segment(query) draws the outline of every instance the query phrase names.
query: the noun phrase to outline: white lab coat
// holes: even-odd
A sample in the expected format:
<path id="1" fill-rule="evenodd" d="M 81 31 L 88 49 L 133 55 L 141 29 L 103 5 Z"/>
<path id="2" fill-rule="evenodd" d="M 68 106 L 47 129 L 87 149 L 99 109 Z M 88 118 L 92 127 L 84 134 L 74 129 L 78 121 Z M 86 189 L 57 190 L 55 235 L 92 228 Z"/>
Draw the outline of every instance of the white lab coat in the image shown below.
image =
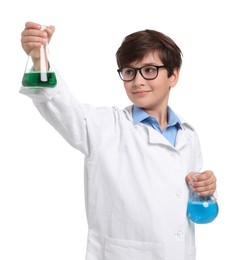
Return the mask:
<path id="1" fill-rule="evenodd" d="M 96 108 L 92 106 L 79 103 L 69 92 L 63 80 L 59 77 L 58 86 L 52 89 L 42 89 L 38 90 L 22 87 L 20 92 L 31 97 L 35 105 L 42 115 L 71 145 L 85 154 L 85 198 L 89 232 L 88 233 L 86 260 L 195 260 L 195 247 L 194 224 L 187 219 L 186 212 L 187 202 L 189 194 L 189 190 L 185 181 L 185 176 L 191 171 L 200 171 L 202 163 L 200 147 L 197 135 L 192 127 L 182 120 L 182 124 L 177 136 L 175 148 L 159 133 L 152 128 L 141 123 L 134 125 L 132 119 L 131 106 L 121 110 L 116 107 L 106 107 Z"/>

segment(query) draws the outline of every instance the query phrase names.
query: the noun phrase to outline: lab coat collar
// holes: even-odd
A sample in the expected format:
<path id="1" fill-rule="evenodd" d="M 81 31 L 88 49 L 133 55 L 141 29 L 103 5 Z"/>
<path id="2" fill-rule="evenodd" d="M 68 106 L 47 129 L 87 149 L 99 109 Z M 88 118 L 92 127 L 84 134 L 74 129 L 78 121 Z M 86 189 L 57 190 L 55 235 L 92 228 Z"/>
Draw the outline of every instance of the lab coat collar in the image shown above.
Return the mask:
<path id="1" fill-rule="evenodd" d="M 135 105 L 133 105 L 132 112 L 132 116 L 134 124 L 140 123 L 141 122 L 146 119 L 150 117 L 151 116 L 147 113 L 141 108 Z M 181 122 L 177 115 L 176 115 L 172 109 L 168 106 L 167 108 L 168 118 L 168 122 L 167 126 L 170 126 L 177 125 L 177 127 L 181 128 Z"/>
<path id="2" fill-rule="evenodd" d="M 188 143 L 189 137 L 189 132 L 184 129 L 181 128 L 179 129 L 177 134 L 175 146 L 172 145 L 163 135 L 156 131 L 152 128 L 150 126 L 146 126 L 149 134 L 149 142 L 152 144 L 159 144 L 164 145 L 168 147 L 173 150 L 179 151 L 182 148 Z"/>
<path id="3" fill-rule="evenodd" d="M 189 131 L 186 130 L 189 129 L 193 131 L 195 131 L 193 127 L 183 118 L 177 114 L 176 114 L 180 121 L 180 128 L 178 131 L 177 136 L 176 143 L 175 147 L 161 134 L 156 131 L 152 128 L 150 126 L 144 125 L 142 126 L 146 127 L 149 135 L 149 142 L 153 144 L 160 144 L 165 145 L 175 150 L 179 150 L 186 145 L 189 139 Z M 133 123 L 136 128 L 140 122 L 141 121 L 135 120 L 137 121 L 133 121 L 132 111 L 133 109 L 133 105 L 132 105 L 125 108 L 124 111 L 128 119 L 133 122 Z"/>

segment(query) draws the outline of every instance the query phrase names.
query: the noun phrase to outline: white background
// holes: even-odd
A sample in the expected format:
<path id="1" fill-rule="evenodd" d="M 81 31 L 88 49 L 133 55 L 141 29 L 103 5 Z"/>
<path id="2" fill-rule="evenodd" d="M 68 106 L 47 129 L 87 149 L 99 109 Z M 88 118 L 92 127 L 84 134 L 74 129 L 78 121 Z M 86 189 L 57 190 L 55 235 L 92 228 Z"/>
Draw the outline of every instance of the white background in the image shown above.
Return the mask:
<path id="1" fill-rule="evenodd" d="M 200 137 L 204 159 L 204 169 L 213 169 L 218 179 L 218 198 L 220 209 L 219 216 L 213 223 L 196 226 L 197 260 L 234 259 L 244 259 L 243 244 L 241 240 L 244 231 L 242 201 L 243 179 L 243 154 L 241 150 L 244 144 L 243 137 L 243 77 L 244 43 L 243 30 L 244 18 L 241 0 L 222 1 L 172 0 L 129 0 L 53 1 L 49 0 L 35 1 L 26 0 L 18 1 L 8 0 L 0 3 L 0 26 L 1 30 L 0 53 L 1 88 L 0 104 L 0 260 L 7 260 L 71 260 L 85 259 L 85 255 L 87 228 L 83 192 L 83 155 L 69 146 L 39 114 L 29 99 L 18 93 L 27 58 L 21 47 L 20 36 L 26 21 L 34 21 L 42 24 L 55 25 L 56 31 L 50 44 L 50 50 L 54 64 L 68 84 L 72 92 L 80 101 L 96 105 L 116 105 L 122 108 L 130 104 L 124 92 L 122 83 L 116 72 L 115 52 L 126 35 L 135 31 L 145 29 L 155 29 L 163 32 L 173 38 L 183 51 L 183 65 L 178 86 L 171 91 L 170 105 L 173 109 L 191 122 L 198 132 Z"/>

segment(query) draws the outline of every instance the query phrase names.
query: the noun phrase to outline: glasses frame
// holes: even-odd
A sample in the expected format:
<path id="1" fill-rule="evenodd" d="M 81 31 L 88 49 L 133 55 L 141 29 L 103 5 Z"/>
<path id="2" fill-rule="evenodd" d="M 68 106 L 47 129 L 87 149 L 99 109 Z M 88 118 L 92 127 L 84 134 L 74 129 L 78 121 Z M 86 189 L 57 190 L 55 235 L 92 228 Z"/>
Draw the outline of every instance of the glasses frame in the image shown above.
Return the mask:
<path id="1" fill-rule="evenodd" d="M 160 66 L 154 65 L 146 65 L 139 68 L 125 67 L 123 67 L 118 69 L 117 71 L 122 81 L 127 82 L 133 81 L 136 77 L 138 71 L 139 71 L 142 77 L 147 80 L 152 80 L 156 78 L 157 78 L 159 69 L 161 68 L 170 69 L 167 66 L 163 65 L 158 65 Z M 155 67 L 157 70 L 156 76 L 152 78 L 148 78 L 143 75 L 142 70 L 142 69 L 146 67 Z M 128 80 L 123 79 L 121 73 L 123 69 L 124 69 L 127 68 L 131 69 L 135 71 L 134 77 L 132 79 Z"/>

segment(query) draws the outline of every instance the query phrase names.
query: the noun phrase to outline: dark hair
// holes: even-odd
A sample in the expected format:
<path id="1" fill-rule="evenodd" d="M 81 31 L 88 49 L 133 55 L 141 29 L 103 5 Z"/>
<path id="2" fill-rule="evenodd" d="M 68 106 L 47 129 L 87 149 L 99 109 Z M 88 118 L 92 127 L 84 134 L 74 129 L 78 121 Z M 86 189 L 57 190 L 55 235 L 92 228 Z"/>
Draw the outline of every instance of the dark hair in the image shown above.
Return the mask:
<path id="1" fill-rule="evenodd" d="M 144 56 L 148 53 L 152 51 L 157 51 L 158 54 L 163 63 L 168 69 L 168 74 L 169 78 L 172 75 L 173 69 L 177 68 L 180 69 L 182 62 L 182 53 L 180 49 L 173 40 L 164 34 L 160 32 L 153 30 L 146 29 L 141 31 L 135 32 L 125 37 L 125 38 L 116 53 L 116 57 L 118 66 L 120 68 L 129 66 L 129 64 L 133 62 L 142 60 Z"/>

